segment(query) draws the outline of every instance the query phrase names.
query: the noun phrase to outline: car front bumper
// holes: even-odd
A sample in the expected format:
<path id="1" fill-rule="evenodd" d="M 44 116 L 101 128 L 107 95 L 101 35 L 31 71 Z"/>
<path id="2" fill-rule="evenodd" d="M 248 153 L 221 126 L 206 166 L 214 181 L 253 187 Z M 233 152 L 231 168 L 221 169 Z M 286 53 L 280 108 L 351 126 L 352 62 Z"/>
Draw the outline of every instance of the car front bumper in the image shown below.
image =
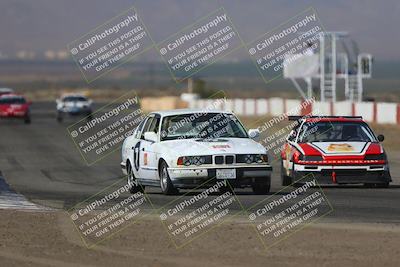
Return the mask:
<path id="1" fill-rule="evenodd" d="M 84 115 L 88 115 L 92 112 L 91 108 L 78 108 L 76 109 L 59 109 L 58 112 L 60 114 L 73 116 Z"/>
<path id="2" fill-rule="evenodd" d="M 30 114 L 26 111 L 9 111 L 7 112 L 0 112 L 0 117 L 3 118 L 23 118 Z"/>
<path id="3" fill-rule="evenodd" d="M 311 180 L 316 179 L 319 184 L 354 184 L 365 183 L 365 184 L 372 183 L 387 183 L 392 181 L 389 170 L 388 165 L 357 165 L 351 166 L 345 165 L 341 166 L 335 165 L 316 166 L 304 165 L 295 165 L 293 178 L 293 182 L 302 179 L 301 183 Z"/>
<path id="4" fill-rule="evenodd" d="M 236 179 L 226 179 L 232 187 L 248 187 L 255 183 L 270 183 L 270 178 L 272 171 L 272 167 L 269 165 L 260 165 L 256 166 L 231 166 L 195 167 L 189 167 L 168 168 L 169 176 L 173 185 L 179 188 L 184 188 L 207 187 L 213 184 L 217 181 L 216 174 L 217 169 L 235 169 L 236 175 Z"/>

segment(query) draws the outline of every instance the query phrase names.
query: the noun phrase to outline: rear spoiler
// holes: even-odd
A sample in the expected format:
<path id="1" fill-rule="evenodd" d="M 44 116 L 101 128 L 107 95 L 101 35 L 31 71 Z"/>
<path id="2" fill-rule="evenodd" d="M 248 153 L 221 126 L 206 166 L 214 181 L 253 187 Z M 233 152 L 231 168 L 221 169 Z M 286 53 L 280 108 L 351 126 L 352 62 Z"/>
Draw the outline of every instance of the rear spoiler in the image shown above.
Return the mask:
<path id="1" fill-rule="evenodd" d="M 313 118 L 330 118 L 335 119 L 339 118 L 352 119 L 363 119 L 362 116 L 310 116 L 307 115 L 303 116 L 288 116 L 288 120 L 291 121 L 298 121 L 302 119 Z"/>

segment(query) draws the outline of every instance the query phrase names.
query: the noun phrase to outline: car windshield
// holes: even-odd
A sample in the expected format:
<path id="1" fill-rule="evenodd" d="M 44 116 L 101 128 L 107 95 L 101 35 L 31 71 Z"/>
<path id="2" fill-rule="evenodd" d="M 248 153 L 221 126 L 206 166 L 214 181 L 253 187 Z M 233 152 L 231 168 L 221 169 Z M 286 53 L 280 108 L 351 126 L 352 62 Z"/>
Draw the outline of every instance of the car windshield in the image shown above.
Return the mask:
<path id="1" fill-rule="evenodd" d="M 247 132 L 235 116 L 231 114 L 221 113 L 195 113 L 191 114 L 187 114 L 174 116 L 168 116 L 163 119 L 161 135 L 161 140 L 190 139 L 194 138 L 207 139 L 228 138 L 226 137 L 237 138 L 248 138 Z"/>
<path id="2" fill-rule="evenodd" d="M 351 141 L 370 142 L 375 141 L 374 135 L 368 125 L 362 122 L 306 122 L 301 129 L 298 140 L 299 143 L 314 142 L 330 142 Z"/>
<path id="3" fill-rule="evenodd" d="M 0 104 L 25 104 L 26 102 L 26 100 L 22 97 L 3 97 L 1 98 L 0 99 Z"/>
<path id="4" fill-rule="evenodd" d="M 65 102 L 76 102 L 87 101 L 87 98 L 86 98 L 82 96 L 66 96 L 68 97 L 64 97 L 63 100 Z"/>

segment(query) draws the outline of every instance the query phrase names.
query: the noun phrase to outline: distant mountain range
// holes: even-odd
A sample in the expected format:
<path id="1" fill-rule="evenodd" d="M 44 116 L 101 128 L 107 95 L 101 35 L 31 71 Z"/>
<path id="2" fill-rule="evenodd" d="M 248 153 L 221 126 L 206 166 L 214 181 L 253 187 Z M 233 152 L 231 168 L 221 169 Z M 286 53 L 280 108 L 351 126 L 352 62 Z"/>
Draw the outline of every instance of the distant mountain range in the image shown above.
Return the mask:
<path id="1" fill-rule="evenodd" d="M 0 53 L 7 54 L 22 50 L 40 52 L 65 49 L 67 44 L 134 5 L 155 41 L 160 41 L 223 5 L 235 24 L 243 39 L 248 41 L 270 30 L 309 7 L 314 7 L 325 28 L 329 30 L 349 31 L 358 43 L 361 51 L 371 53 L 379 60 L 400 60 L 398 49 L 400 38 L 398 27 L 400 23 L 400 2 L 396 0 L 387 0 L 383 2 L 372 0 L 360 1 L 349 1 L 341 0 L 333 2 L 312 0 L 308 1 L 303 0 L 299 1 L 279 0 L 272 1 L 258 0 L 249 1 L 229 0 L 141 0 L 134 1 L 121 0 L 0 0 Z"/>

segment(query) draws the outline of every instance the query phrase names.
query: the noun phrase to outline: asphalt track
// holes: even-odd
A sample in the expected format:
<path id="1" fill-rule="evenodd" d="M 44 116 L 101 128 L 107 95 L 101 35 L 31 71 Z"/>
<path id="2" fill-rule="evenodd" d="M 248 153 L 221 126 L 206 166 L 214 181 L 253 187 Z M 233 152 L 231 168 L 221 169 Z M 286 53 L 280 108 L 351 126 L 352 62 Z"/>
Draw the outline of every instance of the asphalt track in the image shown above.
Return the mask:
<path id="1" fill-rule="evenodd" d="M 68 120 L 60 124 L 56 122 L 53 103 L 34 103 L 32 110 L 32 124 L 26 126 L 22 121 L 14 120 L 0 120 L 0 170 L 7 183 L 16 191 L 35 203 L 46 207 L 68 209 L 80 202 L 121 179 L 122 175 L 119 165 L 120 159 L 119 151 L 91 166 L 87 166 L 67 134 L 66 127 L 73 123 L 75 119 Z M 385 189 L 371 188 L 365 188 L 361 186 L 331 187 L 323 187 L 323 191 L 333 207 L 333 212 L 322 219 L 327 221 L 342 222 L 377 223 L 389 223 L 400 224 L 400 151 L 388 151 L 393 181 L 390 187 Z M 235 191 L 243 207 L 247 208 L 270 196 L 254 195 L 248 190 L 239 190 Z M 163 196 L 158 188 L 146 190 L 156 210 L 174 199 L 178 196 Z M 271 195 L 281 190 L 278 165 L 274 163 L 274 170 L 272 180 Z M 285 191 L 278 194 L 285 194 Z M 186 198 L 191 196 L 182 196 Z"/>

